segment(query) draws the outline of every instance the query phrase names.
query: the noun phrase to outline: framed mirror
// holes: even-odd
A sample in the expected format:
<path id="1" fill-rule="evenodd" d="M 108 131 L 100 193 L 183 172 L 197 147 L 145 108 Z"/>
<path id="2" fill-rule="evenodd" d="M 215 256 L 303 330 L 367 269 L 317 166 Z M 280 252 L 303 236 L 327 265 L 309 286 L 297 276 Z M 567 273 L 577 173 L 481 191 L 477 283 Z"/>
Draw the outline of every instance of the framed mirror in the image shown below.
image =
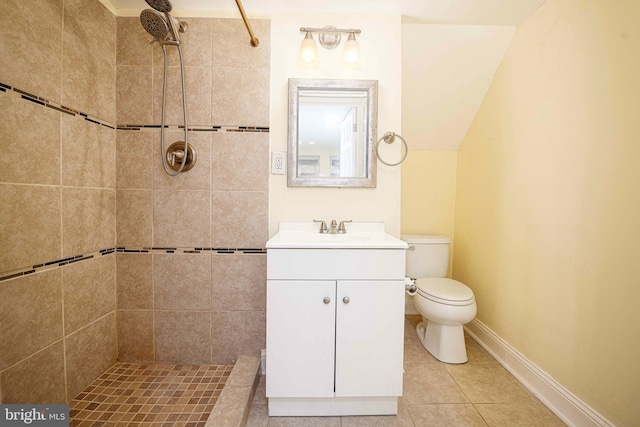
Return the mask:
<path id="1" fill-rule="evenodd" d="M 289 79 L 288 179 L 288 186 L 341 187 L 376 187 L 376 163 L 373 150 L 376 141 L 377 121 L 377 81 L 370 80 Z"/>

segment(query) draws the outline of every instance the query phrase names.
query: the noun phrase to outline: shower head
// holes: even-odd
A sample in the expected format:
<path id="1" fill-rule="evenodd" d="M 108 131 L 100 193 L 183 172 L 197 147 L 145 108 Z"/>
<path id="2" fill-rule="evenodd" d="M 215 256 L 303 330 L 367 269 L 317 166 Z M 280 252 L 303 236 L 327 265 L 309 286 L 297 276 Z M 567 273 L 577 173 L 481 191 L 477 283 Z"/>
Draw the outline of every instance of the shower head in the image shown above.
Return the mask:
<path id="1" fill-rule="evenodd" d="M 152 35 L 161 45 L 170 45 L 179 46 L 180 42 L 178 32 L 185 33 L 188 29 L 188 24 L 175 18 L 167 12 L 146 9 L 141 12 L 140 19 L 142 25 L 148 33 Z M 172 10 L 168 0 L 146 0 L 149 4 L 155 7 L 153 3 L 164 3 L 168 6 L 168 10 Z"/>
<path id="2" fill-rule="evenodd" d="M 167 13 L 171 12 L 172 8 L 170 1 L 166 0 L 146 0 L 147 4 L 151 7 L 158 11 L 163 13 Z"/>
<path id="3" fill-rule="evenodd" d="M 150 9 L 146 9 L 141 12 L 140 19 L 142 25 L 147 32 L 157 39 L 163 40 L 169 34 L 170 30 L 169 26 L 166 20 L 162 14 L 156 11 Z"/>

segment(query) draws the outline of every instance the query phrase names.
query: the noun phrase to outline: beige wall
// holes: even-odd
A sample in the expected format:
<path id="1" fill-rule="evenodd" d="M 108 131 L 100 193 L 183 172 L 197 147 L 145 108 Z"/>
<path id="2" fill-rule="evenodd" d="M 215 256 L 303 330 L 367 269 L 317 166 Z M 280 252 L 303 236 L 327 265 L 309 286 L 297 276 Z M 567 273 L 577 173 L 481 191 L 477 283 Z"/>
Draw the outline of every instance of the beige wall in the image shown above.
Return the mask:
<path id="1" fill-rule="evenodd" d="M 455 186 L 457 151 L 435 151 L 417 150 L 411 152 L 402 166 L 402 234 L 439 234 L 453 238 L 453 225 L 455 201 Z"/>
<path id="2" fill-rule="evenodd" d="M 640 3 L 634 0 L 549 0 L 519 28 L 492 85 L 458 153 L 453 277 L 471 286 L 478 300 L 477 318 L 577 396 L 619 426 L 640 424 L 640 343 L 638 243 L 640 239 L 640 175 L 638 171 L 640 118 L 640 38 L 636 29 L 640 18 Z"/>
<path id="3" fill-rule="evenodd" d="M 455 189 L 457 151 L 435 151 L 417 150 L 409 152 L 410 154 L 402 165 L 402 194 L 401 212 L 402 234 L 436 234 L 446 236 L 453 239 L 454 231 Z M 451 266 L 453 258 L 451 255 L 449 261 Z M 454 250 L 451 244 L 450 251 Z"/>
<path id="4" fill-rule="evenodd" d="M 453 251 L 455 184 L 457 150 L 486 92 L 515 31 L 515 27 L 468 25 L 442 25 L 402 23 L 402 133 L 410 152 L 402 165 L 401 216 L 401 234 L 440 234 L 453 239 L 449 250 Z M 450 266 L 454 259 L 450 256 Z"/>
<path id="5" fill-rule="evenodd" d="M 287 83 L 289 78 L 356 79 L 367 79 L 378 80 L 378 137 L 387 131 L 400 132 L 401 120 L 401 57 L 399 48 L 401 36 L 400 16 L 362 14 L 357 16 L 315 13 L 299 13 L 272 17 L 272 26 L 270 151 L 287 151 L 288 111 Z M 310 221 L 314 219 L 335 220 L 350 219 L 357 221 L 380 221 L 385 223 L 387 232 L 398 236 L 400 232 L 400 167 L 387 167 L 378 161 L 377 176 L 377 187 L 372 189 L 287 187 L 286 175 L 271 175 L 269 187 L 269 234 L 276 234 L 280 221 Z M 318 45 L 320 64 L 317 69 L 307 70 L 297 66 L 297 55 L 303 36 L 299 30 L 301 26 L 323 27 L 329 25 L 342 28 L 360 28 L 363 32 L 358 38 L 363 58 L 363 66 L 355 71 L 341 68 L 340 62 L 345 36 L 339 48 L 332 51 L 326 50 Z M 399 153 L 394 146 L 389 161 L 393 161 L 393 154 Z"/>
<path id="6" fill-rule="evenodd" d="M 256 50 L 249 45 L 241 19 L 186 18 L 191 30 L 183 35 L 188 97 L 189 126 L 199 129 L 188 134 L 199 159 L 194 169 L 171 180 L 161 167 L 159 130 L 162 83 L 162 53 L 141 26 L 138 17 L 117 18 L 97 1 L 75 0 L 40 2 L 0 1 L 0 13 L 29 32 L 17 32 L 10 26 L 0 27 L 0 111 L 0 139 L 5 154 L 0 161 L 0 377 L 3 403 L 65 403 L 111 366 L 117 360 L 149 363 L 233 363 L 239 354 L 259 355 L 264 345 L 266 255 L 263 250 L 268 234 L 268 158 L 270 21 L 257 19 L 251 22 L 262 44 Z M 168 141 L 182 139 L 176 50 L 169 47 Z"/>
<path id="7" fill-rule="evenodd" d="M 116 19 L 101 3 L 80 1 L 23 2 L 8 0 L 0 2 L 0 14 L 25 31 L 17 31 L 11 26 L 0 26 L 0 81 L 4 86 L 0 93 L 0 143 L 4 154 L 0 160 L 0 359 L 1 403 L 65 403 L 113 364 L 117 355 L 116 322 L 116 256 L 113 252 L 116 242 L 115 220 L 116 200 L 115 99 Z"/>
<path id="8" fill-rule="evenodd" d="M 196 148 L 198 160 L 193 169 L 176 177 L 165 174 L 160 155 L 160 133 L 156 126 L 161 123 L 163 59 L 162 50 L 158 45 L 149 45 L 149 37 L 136 17 L 117 17 L 117 121 L 117 244 L 128 251 L 117 255 L 119 360 L 130 362 L 196 364 L 233 364 L 239 355 L 259 356 L 265 344 L 265 308 L 266 256 L 263 249 L 268 236 L 268 181 L 270 21 L 262 19 L 252 19 L 252 26 L 261 43 L 257 48 L 250 46 L 242 19 L 208 18 L 180 18 L 189 24 L 189 31 L 181 35 L 185 68 L 189 127 L 198 129 L 189 133 L 189 143 Z M 172 128 L 165 132 L 166 143 L 183 140 L 181 99 L 179 61 L 176 48 L 169 47 L 166 122 Z M 143 125 L 125 131 L 123 125 Z"/>

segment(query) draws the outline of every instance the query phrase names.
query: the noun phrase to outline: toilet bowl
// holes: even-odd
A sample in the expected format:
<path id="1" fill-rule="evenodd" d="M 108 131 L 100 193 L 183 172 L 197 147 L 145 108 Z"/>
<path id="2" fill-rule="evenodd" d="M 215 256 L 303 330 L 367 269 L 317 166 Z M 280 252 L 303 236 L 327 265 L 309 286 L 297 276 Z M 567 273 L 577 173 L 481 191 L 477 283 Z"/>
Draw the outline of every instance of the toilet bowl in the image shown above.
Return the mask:
<path id="1" fill-rule="evenodd" d="M 461 283 L 451 279 L 443 278 L 421 278 L 416 281 L 419 290 L 414 297 L 414 304 L 424 320 L 418 324 L 416 330 L 419 338 L 424 347 L 435 357 L 439 360 L 448 363 L 465 363 L 467 359 L 466 348 L 464 339 L 463 326 L 474 318 L 477 311 L 475 298 L 471 289 Z"/>
<path id="2" fill-rule="evenodd" d="M 422 317 L 422 321 L 417 325 L 416 330 L 419 339 L 426 350 L 439 360 L 446 363 L 458 364 L 467 362 L 467 357 L 463 326 L 474 318 L 477 311 L 477 307 L 473 291 L 462 283 L 445 277 L 448 267 L 449 239 L 442 236 L 401 236 L 410 245 L 407 254 L 407 274 L 416 282 L 417 292 L 414 296 L 414 302 L 417 310 Z"/>

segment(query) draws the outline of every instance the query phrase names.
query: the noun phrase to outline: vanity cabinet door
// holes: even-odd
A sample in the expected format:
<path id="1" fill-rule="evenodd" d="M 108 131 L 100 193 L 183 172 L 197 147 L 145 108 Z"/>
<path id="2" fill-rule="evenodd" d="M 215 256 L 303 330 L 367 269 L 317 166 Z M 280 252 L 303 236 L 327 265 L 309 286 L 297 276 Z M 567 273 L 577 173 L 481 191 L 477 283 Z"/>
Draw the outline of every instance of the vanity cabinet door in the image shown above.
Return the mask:
<path id="1" fill-rule="evenodd" d="M 268 397 L 332 397 L 334 393 L 335 319 L 336 281 L 267 280 L 266 338 L 266 362 L 267 366 L 266 393 Z"/>
<path id="2" fill-rule="evenodd" d="M 404 325 L 404 281 L 338 281 L 336 300 L 336 365 L 335 396 L 402 396 Z"/>

